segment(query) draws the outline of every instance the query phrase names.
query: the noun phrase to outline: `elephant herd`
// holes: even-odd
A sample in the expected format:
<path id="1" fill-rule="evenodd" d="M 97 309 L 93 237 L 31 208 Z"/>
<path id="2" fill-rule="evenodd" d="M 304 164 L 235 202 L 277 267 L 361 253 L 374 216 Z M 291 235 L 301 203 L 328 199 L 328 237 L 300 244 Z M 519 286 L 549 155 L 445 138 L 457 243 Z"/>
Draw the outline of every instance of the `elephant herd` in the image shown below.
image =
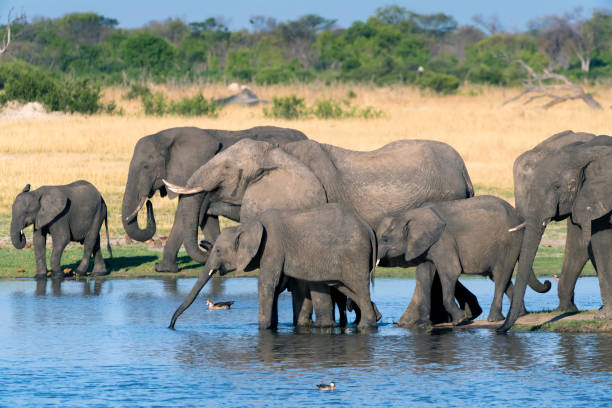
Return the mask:
<path id="1" fill-rule="evenodd" d="M 370 297 L 370 284 L 376 265 L 417 266 L 415 295 L 399 321 L 400 327 L 444 321 L 460 324 L 480 314 L 477 299 L 457 281 L 460 273 L 488 275 L 496 285 L 488 321 L 502 321 L 501 306 L 504 292 L 511 301 L 510 311 L 498 331 L 507 331 L 525 311 L 523 300 L 527 283 L 539 293 L 550 290 L 550 282 L 539 283 L 532 270 L 535 255 L 547 223 L 568 219 L 564 262 L 558 288 L 560 310 L 577 310 L 573 298 L 576 280 L 589 258 L 597 271 L 603 306 L 597 315 L 612 319 L 612 137 L 567 131 L 552 136 L 517 158 L 514 165 L 515 207 L 493 196 L 476 196 L 464 162 L 451 145 L 427 140 L 398 140 L 371 152 L 357 152 L 311 140 L 297 130 L 273 127 L 257 127 L 240 131 L 206 130 L 186 127 L 169 129 L 141 138 L 134 148 L 122 205 L 122 222 L 127 235 L 141 242 L 152 238 L 157 228 L 150 198 L 158 191 L 162 197 L 179 198 L 175 219 L 160 262 L 154 266 L 157 272 L 178 272 L 177 254 L 182 244 L 191 258 L 206 265 L 192 290 L 172 318 L 171 327 L 215 273 L 259 269 L 258 287 L 259 305 L 258 321 L 261 328 L 274 328 L 277 323 L 277 298 L 285 288 L 292 292 L 294 325 L 336 326 L 335 307 L 340 311 L 340 325 L 346 325 L 346 306 L 356 308 L 359 329 L 374 328 L 381 315 Z M 22 229 L 34 223 L 34 246 L 37 262 L 37 277 L 46 277 L 45 245 L 47 233 L 53 235 L 52 276 L 61 277 L 59 259 L 68 241 L 82 242 L 86 250 L 76 273 L 86 275 L 90 257 L 94 255 L 93 275 L 107 274 L 100 250 L 100 226 L 106 219 L 106 204 L 95 188 L 84 180 L 64 186 L 46 186 L 30 192 L 29 184 L 14 202 L 10 238 L 17 249 L 26 245 Z M 219 215 L 241 223 L 220 232 Z M 146 228 L 138 226 L 137 214 L 146 205 Z M 514 286 L 510 279 L 517 261 L 518 267 Z M 198 229 L 207 239 L 198 243 Z"/>

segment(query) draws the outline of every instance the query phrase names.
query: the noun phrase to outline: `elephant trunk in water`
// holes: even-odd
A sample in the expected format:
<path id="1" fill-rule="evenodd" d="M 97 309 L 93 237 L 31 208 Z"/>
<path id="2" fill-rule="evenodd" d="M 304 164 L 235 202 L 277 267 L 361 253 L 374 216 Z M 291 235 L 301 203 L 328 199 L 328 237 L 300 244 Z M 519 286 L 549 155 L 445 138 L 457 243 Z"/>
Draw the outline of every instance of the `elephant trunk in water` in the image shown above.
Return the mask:
<path id="1" fill-rule="evenodd" d="M 540 242 L 545 228 L 545 224 L 532 221 L 526 223 L 525 232 L 523 238 L 513 294 L 510 310 L 503 325 L 496 330 L 499 332 L 506 332 L 517 320 L 522 309 L 526 287 L 531 275 L 533 275 L 533 264 L 537 251 Z"/>
<path id="2" fill-rule="evenodd" d="M 170 329 L 174 329 L 175 323 L 178 318 L 194 301 L 202 289 L 208 282 L 215 272 L 216 271 L 212 269 L 208 269 L 206 265 L 203 270 L 191 291 L 179 308 L 175 312 L 171 320 L 169 327 Z"/>
<path id="3" fill-rule="evenodd" d="M 137 216 L 139 211 L 146 200 L 146 194 L 139 196 L 137 189 L 133 187 L 133 183 L 128 179 L 122 203 L 122 221 L 124 229 L 130 238 L 143 242 L 152 238 L 156 230 L 156 225 L 152 205 L 149 200 L 146 201 L 147 217 L 147 224 L 145 229 L 141 229 L 138 224 Z"/>
<path id="4" fill-rule="evenodd" d="M 182 220 L 185 232 L 183 244 L 189 256 L 196 262 L 205 263 L 208 258 L 208 253 L 200 249 L 198 245 L 198 228 L 200 221 L 200 213 L 203 212 L 205 217 L 209 204 L 206 191 L 194 194 L 181 196 L 180 200 L 183 207 L 182 216 Z"/>
<path id="5" fill-rule="evenodd" d="M 26 239 L 23 233 L 22 229 L 24 225 L 22 218 L 13 216 L 11 223 L 11 227 L 10 231 L 12 244 L 13 244 L 15 248 L 19 249 L 23 249 L 26 244 Z"/>

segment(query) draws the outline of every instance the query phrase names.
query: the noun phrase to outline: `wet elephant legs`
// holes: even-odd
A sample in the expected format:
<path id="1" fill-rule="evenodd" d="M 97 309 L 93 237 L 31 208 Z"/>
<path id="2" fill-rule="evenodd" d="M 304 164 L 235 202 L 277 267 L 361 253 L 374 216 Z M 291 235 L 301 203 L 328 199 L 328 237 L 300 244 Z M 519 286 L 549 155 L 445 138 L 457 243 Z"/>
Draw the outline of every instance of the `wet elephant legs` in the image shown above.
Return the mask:
<path id="1" fill-rule="evenodd" d="M 599 282 L 600 290 L 603 306 L 597 314 L 596 317 L 612 319 L 612 225 L 609 213 L 608 215 L 592 222 L 592 232 L 589 255 L 596 268 Z"/>
<path id="2" fill-rule="evenodd" d="M 558 285 L 558 290 L 559 304 L 557 308 L 558 311 L 577 311 L 578 309 L 574 302 L 574 293 L 576 282 L 585 265 L 589 258 L 588 243 L 584 242 L 582 230 L 568 219 L 567 224 L 567 232 L 564 256 L 562 270 Z"/>

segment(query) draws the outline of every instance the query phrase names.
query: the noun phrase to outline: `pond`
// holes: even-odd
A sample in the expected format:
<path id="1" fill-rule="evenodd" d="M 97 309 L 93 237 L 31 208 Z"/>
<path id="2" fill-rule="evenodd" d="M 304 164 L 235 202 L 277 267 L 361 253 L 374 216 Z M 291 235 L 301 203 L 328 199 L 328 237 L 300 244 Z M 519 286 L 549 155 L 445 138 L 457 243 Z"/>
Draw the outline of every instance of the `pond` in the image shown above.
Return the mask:
<path id="1" fill-rule="evenodd" d="M 383 316 L 377 333 L 361 334 L 350 329 L 343 333 L 293 332 L 289 294 L 280 295 L 280 327 L 276 332 L 257 330 L 257 281 L 253 278 L 213 279 L 198 300 L 181 316 L 174 331 L 167 329 L 170 318 L 194 283 L 194 279 L 152 280 L 65 281 L 60 285 L 25 280 L 0 282 L 0 406 L 232 406 L 463 406 L 503 406 L 604 406 L 612 399 L 612 335 L 511 332 L 503 336 L 486 329 L 426 333 L 393 327 L 409 302 L 415 280 L 377 278 L 372 295 Z M 587 277 L 578 280 L 576 302 L 580 308 L 591 309 L 601 306 L 597 278 Z M 465 279 L 461 281 L 476 294 L 486 314 L 492 299 L 493 283 L 484 279 Z M 549 309 L 557 306 L 555 281 L 548 294 L 538 294 L 528 289 L 526 303 L 528 310 Z M 205 299 L 236 301 L 231 310 L 206 311 Z M 317 391 L 315 384 L 332 381 L 338 385 L 334 393 Z"/>

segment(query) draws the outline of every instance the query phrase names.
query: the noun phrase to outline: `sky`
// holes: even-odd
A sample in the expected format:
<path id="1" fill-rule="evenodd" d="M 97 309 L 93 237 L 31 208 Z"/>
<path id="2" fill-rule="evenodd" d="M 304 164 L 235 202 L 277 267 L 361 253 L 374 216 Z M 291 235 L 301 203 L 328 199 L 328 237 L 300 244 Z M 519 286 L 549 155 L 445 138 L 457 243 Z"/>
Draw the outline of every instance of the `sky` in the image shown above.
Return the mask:
<path id="1" fill-rule="evenodd" d="M 25 13 L 28 18 L 45 17 L 56 18 L 68 13 L 90 11 L 118 19 L 120 27 L 127 28 L 140 27 L 153 20 L 162 21 L 168 18 L 179 18 L 187 22 L 202 21 L 209 17 L 223 16 L 232 30 L 250 28 L 249 17 L 257 15 L 273 16 L 278 22 L 296 19 L 306 14 L 317 14 L 327 18 L 337 19 L 338 26 L 347 27 L 356 20 L 364 21 L 373 14 L 377 7 L 392 4 L 397 4 L 409 10 L 424 14 L 441 12 L 451 15 L 461 24 L 470 24 L 474 15 L 479 14 L 486 18 L 496 17 L 506 31 L 515 31 L 524 30 L 528 21 L 533 18 L 553 14 L 562 14 L 582 5 L 585 15 L 590 15 L 594 9 L 612 9 L 612 0 L 514 0 L 510 1 L 488 0 L 432 0 L 420 1 L 392 0 L 388 1 L 374 0 L 314 0 L 302 1 L 280 0 L 172 0 L 103 0 L 0 0 L 0 18 L 5 19 L 9 9 Z"/>

